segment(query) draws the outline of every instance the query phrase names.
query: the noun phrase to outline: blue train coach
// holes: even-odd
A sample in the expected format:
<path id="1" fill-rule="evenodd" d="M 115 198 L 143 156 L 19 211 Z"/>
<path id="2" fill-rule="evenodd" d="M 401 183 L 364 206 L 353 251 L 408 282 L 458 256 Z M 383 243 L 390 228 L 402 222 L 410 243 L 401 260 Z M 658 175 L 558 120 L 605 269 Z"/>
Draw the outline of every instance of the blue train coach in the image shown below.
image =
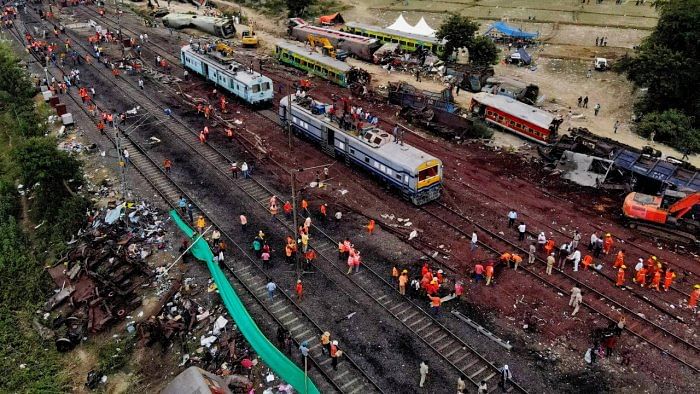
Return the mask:
<path id="1" fill-rule="evenodd" d="M 301 135 L 319 145 L 324 152 L 334 157 L 340 157 L 366 170 L 397 191 L 416 205 L 421 205 L 439 198 L 441 194 L 443 170 L 441 160 L 415 147 L 403 143 L 399 144 L 392 135 L 383 130 L 371 125 L 364 125 L 360 127 L 349 127 L 335 116 L 328 113 L 332 106 L 306 97 L 290 97 L 285 96 L 279 103 L 279 116 L 284 125 L 291 128 L 297 134 Z"/>
<path id="2" fill-rule="evenodd" d="M 268 105 L 272 103 L 274 92 L 273 83 L 271 79 L 240 64 L 214 51 L 208 52 L 190 45 L 181 47 L 181 63 L 188 69 L 202 76 L 251 105 Z"/>

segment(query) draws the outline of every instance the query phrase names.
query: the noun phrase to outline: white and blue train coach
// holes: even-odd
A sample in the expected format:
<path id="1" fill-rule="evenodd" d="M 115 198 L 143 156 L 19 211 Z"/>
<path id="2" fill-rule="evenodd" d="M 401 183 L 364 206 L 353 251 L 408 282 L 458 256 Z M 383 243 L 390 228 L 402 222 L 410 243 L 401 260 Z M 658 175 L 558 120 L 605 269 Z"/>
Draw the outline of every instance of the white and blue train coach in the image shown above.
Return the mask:
<path id="1" fill-rule="evenodd" d="M 271 79 L 240 64 L 231 59 L 220 56 L 217 52 L 205 52 L 190 45 L 181 47 L 181 56 L 180 60 L 184 67 L 202 76 L 251 105 L 262 105 L 271 104 L 274 93 L 273 83 Z"/>
<path id="2" fill-rule="evenodd" d="M 374 175 L 407 198 L 415 205 L 421 205 L 439 198 L 441 194 L 443 169 L 441 160 L 421 150 L 409 145 L 396 143 L 394 137 L 385 131 L 370 125 L 359 130 L 347 130 L 341 126 L 337 120 L 327 114 L 332 105 L 308 99 L 298 99 L 293 96 L 285 96 L 280 102 L 278 114 L 283 125 L 319 145 L 323 151 L 334 157 L 344 158 L 348 162 L 363 168 Z M 292 102 L 289 107 L 290 97 Z"/>

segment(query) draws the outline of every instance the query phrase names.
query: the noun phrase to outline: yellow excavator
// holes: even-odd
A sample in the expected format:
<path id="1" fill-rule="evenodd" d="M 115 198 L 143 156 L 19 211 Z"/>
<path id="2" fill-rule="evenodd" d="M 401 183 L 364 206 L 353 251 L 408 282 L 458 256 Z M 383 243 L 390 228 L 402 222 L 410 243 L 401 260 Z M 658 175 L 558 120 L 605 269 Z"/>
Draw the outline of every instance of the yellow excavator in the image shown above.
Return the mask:
<path id="1" fill-rule="evenodd" d="M 258 47 L 259 42 L 253 27 L 251 23 L 247 29 L 241 32 L 241 42 L 244 47 Z"/>
<path id="2" fill-rule="evenodd" d="M 329 56 L 335 59 L 343 60 L 348 55 L 343 51 L 337 51 L 327 38 L 323 37 L 319 37 L 309 34 L 307 38 L 313 50 L 317 47 L 320 47 L 324 55 Z"/>
<path id="3" fill-rule="evenodd" d="M 234 50 L 226 41 L 222 40 L 218 40 L 216 43 L 216 48 L 215 46 L 216 51 L 227 57 L 232 57 L 234 52 Z"/>

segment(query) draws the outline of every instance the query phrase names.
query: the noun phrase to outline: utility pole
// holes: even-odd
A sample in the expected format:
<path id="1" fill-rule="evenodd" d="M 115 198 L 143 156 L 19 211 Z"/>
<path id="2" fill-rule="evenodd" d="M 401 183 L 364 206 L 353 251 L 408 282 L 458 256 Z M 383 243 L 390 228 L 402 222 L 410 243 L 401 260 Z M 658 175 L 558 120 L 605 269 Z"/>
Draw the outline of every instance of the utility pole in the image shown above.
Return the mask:
<path id="1" fill-rule="evenodd" d="M 290 152 L 292 151 L 292 140 L 293 126 L 292 103 L 292 93 L 293 85 L 288 88 L 289 95 L 288 93 L 288 119 L 289 124 L 288 131 L 288 144 Z"/>
<path id="2" fill-rule="evenodd" d="M 297 280 L 300 280 L 303 274 L 303 267 L 301 267 L 300 262 L 298 244 L 299 237 L 298 230 L 297 205 L 296 199 L 295 176 L 297 170 L 293 170 L 290 172 L 291 178 L 292 200 L 293 212 L 294 238 L 295 246 L 297 246 L 297 251 L 295 254 L 296 261 L 295 262 L 296 272 L 297 276 Z M 291 128 L 290 133 L 291 135 Z"/>

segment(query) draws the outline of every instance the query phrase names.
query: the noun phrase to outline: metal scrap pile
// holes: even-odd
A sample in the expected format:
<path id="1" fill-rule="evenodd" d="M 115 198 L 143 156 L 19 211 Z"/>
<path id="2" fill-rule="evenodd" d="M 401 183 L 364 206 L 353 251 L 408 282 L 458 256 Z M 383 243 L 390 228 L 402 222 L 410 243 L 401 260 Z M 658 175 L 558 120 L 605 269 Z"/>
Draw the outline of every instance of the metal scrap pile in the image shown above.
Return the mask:
<path id="1" fill-rule="evenodd" d="M 218 375 L 227 376 L 237 373 L 247 375 L 258 363 L 243 336 L 230 322 L 230 318 L 225 308 L 218 302 L 211 306 L 198 302 L 195 296 L 216 292 L 216 285 L 210 282 L 207 289 L 203 289 L 191 278 L 186 278 L 183 283 L 177 282 L 168 293 L 161 297 L 158 311 L 147 320 L 138 325 L 138 334 L 142 344 L 148 347 L 159 343 L 163 350 L 169 349 L 175 340 L 179 342 L 182 353 L 180 366 L 196 366 Z M 249 383 L 248 379 L 242 377 L 237 381 L 244 389 Z"/>
<path id="2" fill-rule="evenodd" d="M 164 248 L 166 244 L 163 220 L 157 210 L 144 203 L 139 205 L 111 203 L 109 208 L 100 211 L 90 217 L 88 228 L 81 232 L 69 242 L 69 250 L 48 270 L 58 288 L 44 306 L 44 319 L 48 321 L 50 316 L 55 316 L 49 324 L 49 331 L 38 321 L 34 321 L 38 331 L 47 338 L 56 338 L 57 348 L 61 351 L 70 351 L 84 338 L 86 333 L 96 333 L 117 322 L 124 320 L 130 312 L 141 305 L 140 289 L 150 286 L 155 274 L 145 261 L 155 250 Z"/>

